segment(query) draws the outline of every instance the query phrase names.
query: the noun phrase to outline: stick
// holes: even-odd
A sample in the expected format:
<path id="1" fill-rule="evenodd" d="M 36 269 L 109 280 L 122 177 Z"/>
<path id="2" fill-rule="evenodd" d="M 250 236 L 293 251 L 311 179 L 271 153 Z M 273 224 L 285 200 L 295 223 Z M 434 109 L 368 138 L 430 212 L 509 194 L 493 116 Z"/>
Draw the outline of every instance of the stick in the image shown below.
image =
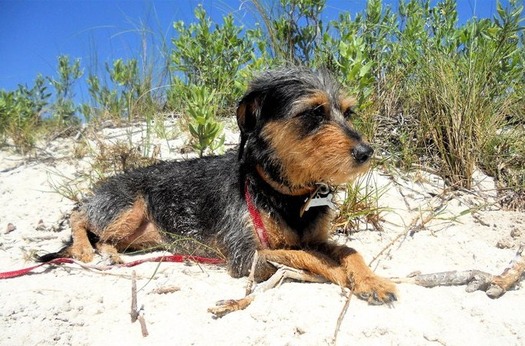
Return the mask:
<path id="1" fill-rule="evenodd" d="M 451 271 L 426 274 L 414 273 L 404 278 L 392 278 L 392 281 L 396 283 L 409 283 L 418 285 L 429 288 L 440 286 L 446 286 L 467 285 L 467 291 L 471 292 L 480 289 L 485 291 L 493 278 L 493 275 L 477 270 L 468 270 L 466 271 Z"/>
<path id="2" fill-rule="evenodd" d="M 134 270 L 132 273 L 132 290 L 131 313 L 130 311 L 131 318 L 131 322 L 133 323 L 138 320 L 140 324 L 143 337 L 150 335 L 148 333 L 144 316 L 144 310 L 142 305 L 140 309 L 137 309 L 137 298 L 136 277 L 136 273 Z"/>
<path id="3" fill-rule="evenodd" d="M 255 273 L 258 260 L 259 256 L 258 255 L 258 251 L 255 251 L 253 259 L 251 268 L 246 287 L 246 296 L 253 292 L 255 283 L 254 273 Z"/>
<path id="4" fill-rule="evenodd" d="M 299 281 L 317 283 L 322 283 L 327 281 L 323 277 L 298 269 L 286 266 L 275 262 L 268 261 L 278 269 L 269 279 L 261 283 L 250 293 L 243 298 L 236 300 L 224 300 L 217 302 L 216 306 L 208 309 L 208 312 L 212 313 L 215 318 L 220 318 L 231 312 L 245 309 L 246 307 L 250 305 L 257 295 L 268 290 L 279 286 L 285 279 L 289 279 Z"/>
<path id="5" fill-rule="evenodd" d="M 136 283 L 136 272 L 134 271 L 133 270 L 132 274 L 131 303 L 131 310 L 130 314 L 131 318 L 131 322 L 134 323 L 138 318 L 137 300 Z"/>
<path id="6" fill-rule="evenodd" d="M 333 344 L 336 345 L 337 343 L 337 339 L 340 328 L 340 327 L 349 307 L 351 298 L 352 296 L 352 291 L 350 290 L 347 297 L 346 301 L 339 315 L 336 325 L 336 327 L 333 338 Z"/>
<path id="7" fill-rule="evenodd" d="M 180 287 L 171 285 L 173 286 L 161 287 L 154 290 L 153 289 L 153 293 L 160 294 L 164 294 L 173 293 L 179 291 L 180 291 Z"/>
<path id="8" fill-rule="evenodd" d="M 525 243 L 521 243 L 517 251 L 515 257 L 511 261 L 508 266 L 501 274 L 497 276 L 492 280 L 492 284 L 486 292 L 489 297 L 493 298 L 497 298 L 504 294 L 508 290 L 521 280 L 525 271 Z"/>
<path id="9" fill-rule="evenodd" d="M 147 337 L 149 334 L 147 330 L 145 319 L 143 313 L 143 308 L 142 306 L 138 313 L 138 318 L 141 328 L 142 335 L 143 337 Z"/>

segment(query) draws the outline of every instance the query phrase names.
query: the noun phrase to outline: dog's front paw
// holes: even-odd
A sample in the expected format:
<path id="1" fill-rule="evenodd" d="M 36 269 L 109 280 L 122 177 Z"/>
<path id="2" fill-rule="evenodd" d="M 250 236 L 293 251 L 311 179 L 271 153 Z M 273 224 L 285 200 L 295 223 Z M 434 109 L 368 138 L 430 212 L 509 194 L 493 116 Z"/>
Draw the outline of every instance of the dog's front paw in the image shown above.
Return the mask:
<path id="1" fill-rule="evenodd" d="M 360 298 L 367 301 L 370 305 L 380 305 L 384 304 L 391 305 L 397 300 L 397 291 L 394 283 L 378 276 L 369 276 L 362 278 L 354 278 L 352 290 L 355 295 Z"/>

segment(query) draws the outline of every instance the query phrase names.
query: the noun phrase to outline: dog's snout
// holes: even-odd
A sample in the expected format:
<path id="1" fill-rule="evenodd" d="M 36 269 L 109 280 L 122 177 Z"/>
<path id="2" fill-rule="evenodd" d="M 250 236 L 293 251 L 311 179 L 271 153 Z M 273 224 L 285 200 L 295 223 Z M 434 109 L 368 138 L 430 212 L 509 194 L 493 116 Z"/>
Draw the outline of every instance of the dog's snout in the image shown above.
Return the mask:
<path id="1" fill-rule="evenodd" d="M 374 150 L 373 149 L 370 145 L 364 143 L 360 143 L 352 150 L 352 154 L 355 160 L 359 163 L 364 163 L 370 159 L 373 154 Z"/>

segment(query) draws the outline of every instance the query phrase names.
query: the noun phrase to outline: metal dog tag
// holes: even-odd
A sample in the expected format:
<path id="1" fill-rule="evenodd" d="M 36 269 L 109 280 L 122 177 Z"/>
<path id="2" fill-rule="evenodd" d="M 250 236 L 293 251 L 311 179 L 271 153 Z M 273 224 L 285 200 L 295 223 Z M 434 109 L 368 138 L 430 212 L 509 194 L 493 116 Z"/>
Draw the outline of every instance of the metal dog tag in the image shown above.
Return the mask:
<path id="1" fill-rule="evenodd" d="M 309 208 L 323 206 L 327 206 L 331 208 L 331 209 L 335 209 L 335 206 L 332 201 L 333 199 L 333 194 L 329 193 L 329 194 L 323 197 L 319 196 L 320 197 L 314 197 L 314 198 L 310 200 L 310 202 L 308 206 L 306 206 L 305 210 L 306 212 Z"/>
<path id="2" fill-rule="evenodd" d="M 303 206 L 300 211 L 301 218 L 305 211 L 308 211 L 312 207 L 327 206 L 332 209 L 336 209 L 336 208 L 333 202 L 333 195 L 330 188 L 327 184 L 322 183 L 318 183 L 315 191 L 311 194 L 309 198 L 305 200 L 305 204 Z"/>

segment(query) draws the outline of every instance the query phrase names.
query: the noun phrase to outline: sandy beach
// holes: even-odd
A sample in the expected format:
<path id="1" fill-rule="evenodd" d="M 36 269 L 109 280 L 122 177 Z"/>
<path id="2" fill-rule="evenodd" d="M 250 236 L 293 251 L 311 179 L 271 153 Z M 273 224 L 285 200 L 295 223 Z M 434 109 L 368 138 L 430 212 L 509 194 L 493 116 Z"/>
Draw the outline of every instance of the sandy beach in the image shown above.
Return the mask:
<path id="1" fill-rule="evenodd" d="M 287 282 L 258 296 L 248 308 L 216 319 L 206 310 L 220 300 L 244 297 L 247 278 L 231 278 L 222 266 L 191 263 L 145 263 L 132 268 L 115 268 L 105 271 L 90 270 L 74 264 L 41 267 L 30 274 L 0 281 L 0 345 L 265 345 L 401 345 L 525 345 L 525 291 L 518 286 L 498 299 L 491 299 L 482 291 L 467 293 L 464 286 L 426 288 L 412 284 L 398 284 L 399 300 L 393 307 L 367 305 L 364 301 L 352 297 L 334 340 L 337 324 L 349 292 L 333 284 Z M 444 184 L 439 178 L 424 172 L 405 173 L 376 169 L 365 179 L 369 189 L 378 190 L 382 232 L 363 222 L 350 234 L 334 234 L 334 240 L 356 248 L 378 274 L 387 277 L 403 277 L 413 272 L 432 273 L 444 271 L 476 269 L 499 275 L 514 257 L 519 244 L 525 240 L 525 213 L 500 210 L 493 179 L 477 172 L 474 190 L 443 193 Z M 32 255 L 57 250 L 70 235 L 70 228 L 63 218 L 75 204 L 55 191 L 56 182 L 77 178 L 89 168 L 92 157 L 76 158 L 73 154 L 79 141 L 73 138 L 60 138 L 42 145 L 35 158 L 20 156 L 7 147 L 0 151 L 0 273 L 34 265 Z M 143 311 L 149 336 L 142 336 L 140 324 L 130 322 L 131 275 L 134 270 L 137 276 L 137 300 Z M 156 141 L 162 159 L 181 159 L 179 147 L 186 142 L 179 137 L 173 141 Z M 120 138 L 128 138 L 133 131 L 106 129 L 98 135 L 108 142 Z M 436 206 L 440 204 L 435 216 L 422 227 L 411 227 Z M 157 256 L 159 252 L 136 256 L 124 255 L 125 261 Z M 91 265 L 104 265 L 107 260 L 97 255 Z M 231 133 L 226 141 L 230 146 L 235 144 L 237 134 Z M 166 289 L 168 293 L 159 293 L 157 289 Z M 446 195 L 446 202 L 437 197 Z"/>

